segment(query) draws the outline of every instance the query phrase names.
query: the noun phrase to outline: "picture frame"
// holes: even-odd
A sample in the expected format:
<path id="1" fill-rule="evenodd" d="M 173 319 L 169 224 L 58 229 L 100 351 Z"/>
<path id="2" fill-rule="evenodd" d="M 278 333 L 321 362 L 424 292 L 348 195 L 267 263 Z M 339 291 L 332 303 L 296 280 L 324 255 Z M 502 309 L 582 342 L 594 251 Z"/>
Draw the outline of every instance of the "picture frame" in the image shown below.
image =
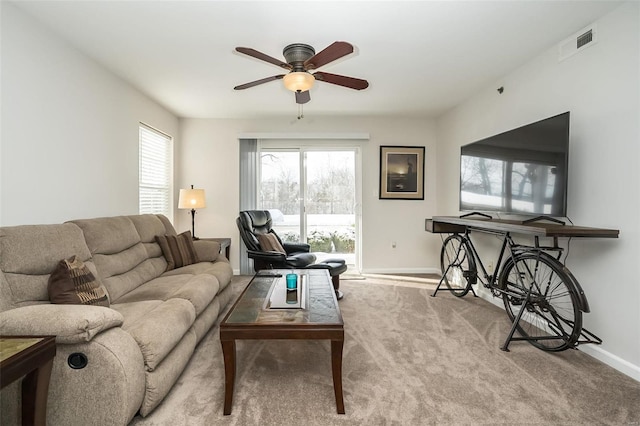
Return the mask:
<path id="1" fill-rule="evenodd" d="M 424 182 L 425 146 L 380 146 L 380 176 L 379 199 L 414 200 L 424 200 Z"/>

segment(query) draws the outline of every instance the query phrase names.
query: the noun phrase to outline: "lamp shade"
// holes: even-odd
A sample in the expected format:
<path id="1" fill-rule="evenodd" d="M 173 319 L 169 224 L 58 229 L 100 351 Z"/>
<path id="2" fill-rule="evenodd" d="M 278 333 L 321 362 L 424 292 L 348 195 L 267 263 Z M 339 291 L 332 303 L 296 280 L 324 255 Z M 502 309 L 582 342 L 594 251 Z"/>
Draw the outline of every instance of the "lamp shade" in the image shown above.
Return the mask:
<path id="1" fill-rule="evenodd" d="M 179 195 L 179 200 L 178 209 L 198 209 L 206 207 L 205 193 L 204 189 L 192 189 L 181 189 Z"/>
<path id="2" fill-rule="evenodd" d="M 284 85 L 287 89 L 295 92 L 298 91 L 307 91 L 314 85 L 315 79 L 313 75 L 307 72 L 290 72 L 283 77 L 283 81 Z"/>

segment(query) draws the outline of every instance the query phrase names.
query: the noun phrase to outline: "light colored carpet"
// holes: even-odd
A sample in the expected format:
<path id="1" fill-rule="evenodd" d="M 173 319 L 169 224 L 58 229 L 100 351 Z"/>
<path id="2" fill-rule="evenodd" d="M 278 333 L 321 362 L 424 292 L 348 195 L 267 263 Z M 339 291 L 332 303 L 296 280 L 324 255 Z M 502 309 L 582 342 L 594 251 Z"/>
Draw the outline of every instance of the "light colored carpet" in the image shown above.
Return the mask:
<path id="1" fill-rule="evenodd" d="M 478 424 L 583 425 L 640 425 L 640 383 L 577 350 L 548 354 L 524 342 L 512 342 L 508 354 L 499 349 L 510 327 L 504 311 L 477 297 L 456 298 L 445 292 L 431 298 L 434 285 L 372 278 L 340 283 L 346 297 L 339 303 L 345 324 L 345 342 L 343 358 L 343 381 L 346 415 L 337 415 L 331 376 L 329 341 L 238 341 L 237 346 L 237 372 L 232 415 L 223 417 L 224 375 L 218 327 L 214 327 L 200 344 L 191 362 L 167 398 L 146 418 L 134 417 L 133 425 L 378 425 Z M 234 277 L 233 285 L 239 290 L 248 282 L 248 277 Z"/>

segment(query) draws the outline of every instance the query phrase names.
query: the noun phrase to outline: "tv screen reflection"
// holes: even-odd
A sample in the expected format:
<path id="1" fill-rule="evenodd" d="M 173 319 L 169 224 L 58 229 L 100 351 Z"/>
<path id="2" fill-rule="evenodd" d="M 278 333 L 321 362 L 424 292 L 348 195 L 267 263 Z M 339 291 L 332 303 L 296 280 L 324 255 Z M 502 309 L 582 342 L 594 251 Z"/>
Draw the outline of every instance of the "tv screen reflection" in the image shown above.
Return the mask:
<path id="1" fill-rule="evenodd" d="M 461 163 L 461 205 L 471 210 L 483 210 L 516 212 L 532 214 L 561 215 L 561 206 L 554 206 L 554 201 L 562 190 L 558 188 L 556 176 L 558 171 L 556 166 L 545 164 L 527 163 L 519 161 L 511 161 L 463 155 Z"/>

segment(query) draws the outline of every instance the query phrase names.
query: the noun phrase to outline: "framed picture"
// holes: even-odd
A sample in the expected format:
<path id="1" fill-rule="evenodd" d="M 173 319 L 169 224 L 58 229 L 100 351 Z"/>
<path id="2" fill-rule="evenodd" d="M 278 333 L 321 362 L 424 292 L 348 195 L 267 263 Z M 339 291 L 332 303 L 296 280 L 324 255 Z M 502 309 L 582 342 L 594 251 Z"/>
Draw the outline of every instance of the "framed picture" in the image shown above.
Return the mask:
<path id="1" fill-rule="evenodd" d="M 424 162 L 425 148 L 417 146 L 380 146 L 380 186 L 379 199 L 424 200 Z"/>

